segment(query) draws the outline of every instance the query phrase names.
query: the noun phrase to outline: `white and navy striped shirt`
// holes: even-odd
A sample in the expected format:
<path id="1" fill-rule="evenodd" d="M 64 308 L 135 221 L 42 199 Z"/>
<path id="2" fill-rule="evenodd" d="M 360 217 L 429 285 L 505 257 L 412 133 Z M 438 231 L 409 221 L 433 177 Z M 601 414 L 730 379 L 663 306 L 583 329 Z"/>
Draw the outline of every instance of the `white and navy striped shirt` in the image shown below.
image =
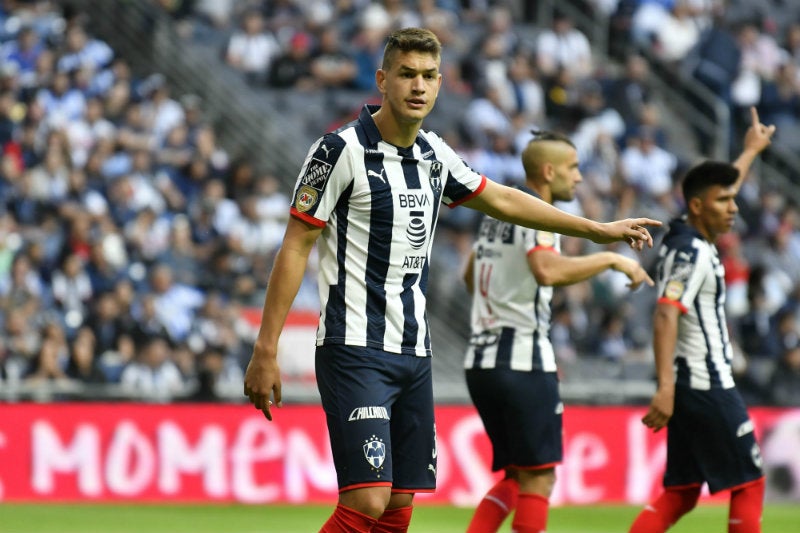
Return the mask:
<path id="1" fill-rule="evenodd" d="M 529 267 L 528 254 L 543 249 L 553 253 L 560 253 L 560 235 L 518 226 L 486 216 L 483 220 L 474 247 L 473 281 L 474 291 L 472 303 L 471 326 L 472 335 L 465 359 L 465 368 L 509 368 L 513 370 L 556 372 L 556 365 L 553 348 L 549 338 L 553 286 L 539 286 Z M 522 189 L 527 193 L 536 195 L 532 190 Z"/>
<path id="2" fill-rule="evenodd" d="M 291 211 L 292 215 L 324 229 L 318 244 L 320 267 L 318 280 L 321 304 L 321 313 L 316 345 L 368 346 L 389 352 L 423 356 L 431 355 L 430 335 L 426 312 L 426 292 L 431 245 L 441 202 L 453 207 L 477 195 L 485 186 L 486 178 L 468 167 L 456 153 L 437 135 L 421 130 L 411 148 L 400 148 L 383 141 L 371 115 L 379 107 L 365 106 L 357 120 L 319 139 L 310 149 L 296 184 Z"/>
<path id="3" fill-rule="evenodd" d="M 660 259 L 657 274 L 658 302 L 677 306 L 681 311 L 675 357 L 676 383 L 701 390 L 734 388 L 731 365 L 732 353 L 725 316 L 725 272 L 714 244 L 710 243 L 684 219 L 675 219 L 670 224 L 670 228 L 659 250 Z"/>

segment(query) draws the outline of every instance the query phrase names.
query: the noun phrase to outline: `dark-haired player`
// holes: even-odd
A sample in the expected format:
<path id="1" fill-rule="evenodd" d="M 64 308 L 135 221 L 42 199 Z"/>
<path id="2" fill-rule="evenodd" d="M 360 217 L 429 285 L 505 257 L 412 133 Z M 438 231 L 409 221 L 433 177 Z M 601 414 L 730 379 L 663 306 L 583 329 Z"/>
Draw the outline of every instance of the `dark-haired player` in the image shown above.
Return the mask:
<path id="1" fill-rule="evenodd" d="M 770 143 L 775 127 L 762 125 L 755 109 L 751 109 L 752 124 L 745 135 L 743 152 L 733 164 L 708 161 L 691 168 L 683 179 L 682 189 L 687 211 L 683 217 L 673 220 L 660 248 L 657 284 L 659 297 L 653 319 L 653 342 L 657 375 L 657 390 L 642 423 L 657 431 L 667 426 L 667 463 L 663 481 L 665 491 L 638 514 L 629 533 L 662 533 L 696 505 L 703 483 L 707 483 L 711 492 L 730 490 L 728 533 L 759 533 L 763 505 L 764 485 L 760 453 L 751 421 L 733 380 L 731 367 L 732 351 L 726 325 L 724 269 L 714 244 L 718 236 L 731 230 L 738 210 L 735 198 L 752 162 Z"/>

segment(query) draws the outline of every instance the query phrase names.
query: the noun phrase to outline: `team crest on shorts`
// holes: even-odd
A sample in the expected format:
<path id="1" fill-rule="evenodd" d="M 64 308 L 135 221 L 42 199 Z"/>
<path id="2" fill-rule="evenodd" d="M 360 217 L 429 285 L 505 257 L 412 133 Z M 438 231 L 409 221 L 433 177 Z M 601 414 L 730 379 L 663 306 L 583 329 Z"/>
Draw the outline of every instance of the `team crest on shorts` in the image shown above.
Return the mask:
<path id="1" fill-rule="evenodd" d="M 366 461 L 370 464 L 373 470 L 381 470 L 386 457 L 386 448 L 383 440 L 374 435 L 373 435 L 367 440 L 366 440 L 362 447 Z"/>
<path id="2" fill-rule="evenodd" d="M 302 186 L 298 191 L 296 199 L 296 207 L 299 212 L 305 212 L 315 205 L 317 201 L 318 195 L 317 191 L 313 188 L 309 186 Z"/>

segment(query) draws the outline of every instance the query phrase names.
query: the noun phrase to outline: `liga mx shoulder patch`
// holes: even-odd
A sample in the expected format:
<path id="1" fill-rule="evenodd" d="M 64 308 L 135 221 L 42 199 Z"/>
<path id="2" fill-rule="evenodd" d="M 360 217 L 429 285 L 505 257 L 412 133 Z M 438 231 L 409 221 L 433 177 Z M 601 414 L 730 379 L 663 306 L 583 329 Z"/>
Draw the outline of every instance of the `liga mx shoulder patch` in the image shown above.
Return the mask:
<path id="1" fill-rule="evenodd" d="M 296 198 L 296 208 L 300 213 L 305 212 L 312 208 L 316 203 L 318 199 L 318 191 L 312 187 L 307 185 L 303 185 L 298 190 Z"/>
<path id="2" fill-rule="evenodd" d="M 535 241 L 537 246 L 548 247 L 553 247 L 555 243 L 555 236 L 552 232 L 544 231 L 537 231 L 535 237 Z"/>
<path id="3" fill-rule="evenodd" d="M 685 288 L 685 286 L 683 282 L 675 280 L 670 280 L 666 285 L 664 291 L 664 297 L 670 300 L 679 301 L 683 295 Z"/>

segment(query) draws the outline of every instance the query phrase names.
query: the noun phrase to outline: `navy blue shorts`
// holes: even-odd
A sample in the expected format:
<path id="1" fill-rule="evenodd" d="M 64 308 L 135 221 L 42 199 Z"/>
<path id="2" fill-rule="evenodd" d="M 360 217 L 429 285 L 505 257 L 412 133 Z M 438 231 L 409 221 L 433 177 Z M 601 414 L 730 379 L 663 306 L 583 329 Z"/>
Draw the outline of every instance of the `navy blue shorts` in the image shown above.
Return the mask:
<path id="1" fill-rule="evenodd" d="M 563 411 L 557 375 L 552 372 L 525 372 L 502 368 L 489 369 L 466 369 L 466 379 L 470 395 L 477 409 L 492 444 L 493 452 L 492 470 L 496 471 L 510 467 L 525 469 L 545 468 L 554 466 L 562 461 L 563 443 L 562 415 Z"/>
<path id="2" fill-rule="evenodd" d="M 664 487 L 673 487 L 708 483 L 710 492 L 714 493 L 741 485 L 762 477 L 762 461 L 759 447 L 755 438 L 754 429 L 741 396 L 735 388 L 730 389 L 696 390 L 683 386 L 676 386 L 674 413 L 668 424 L 667 445 L 667 464 L 664 479 Z"/>
<path id="3" fill-rule="evenodd" d="M 370 348 L 335 345 L 318 347 L 316 351 L 316 375 L 323 407 L 325 411 L 339 487 L 340 491 L 370 486 L 391 486 L 393 492 L 432 492 L 436 485 L 437 454 L 435 436 L 431 366 L 431 358 L 389 353 Z"/>

